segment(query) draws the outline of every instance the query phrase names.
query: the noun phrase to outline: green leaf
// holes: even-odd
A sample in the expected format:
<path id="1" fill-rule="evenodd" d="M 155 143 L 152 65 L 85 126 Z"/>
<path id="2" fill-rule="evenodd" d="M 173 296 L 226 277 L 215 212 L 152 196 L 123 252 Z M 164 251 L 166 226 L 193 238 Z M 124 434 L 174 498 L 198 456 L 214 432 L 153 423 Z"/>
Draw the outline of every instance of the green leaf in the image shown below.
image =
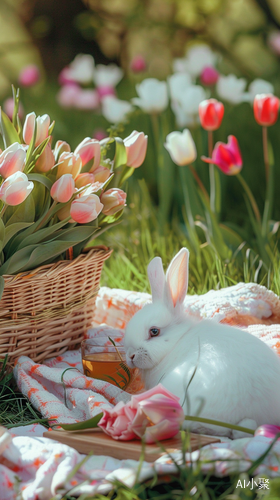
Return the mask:
<path id="1" fill-rule="evenodd" d="M 43 228 L 24 238 L 18 246 L 17 250 L 21 250 L 20 249 L 30 245 L 34 245 L 39 243 L 55 233 L 57 230 L 61 228 L 69 222 L 62 221 L 49 227 Z"/>
<path id="2" fill-rule="evenodd" d="M 29 174 L 28 175 L 28 180 L 38 182 L 42 184 L 50 191 L 53 184 L 50 179 L 45 176 L 45 175 L 37 173 L 31 173 Z"/>
<path id="3" fill-rule="evenodd" d="M 28 196 L 25 201 L 16 207 L 8 207 L 4 217 L 6 226 L 19 222 L 34 222 L 35 216 L 35 206 L 33 197 L 31 192 Z"/>
<path id="4" fill-rule="evenodd" d="M 115 214 L 104 217 L 103 221 L 102 220 L 102 224 L 103 226 L 103 222 L 108 224 L 111 224 L 118 220 L 122 215 L 124 210 L 123 207 L 122 209 L 115 213 Z"/>
<path id="5" fill-rule="evenodd" d="M 29 261 L 32 250 L 34 250 L 34 246 L 32 247 L 29 246 L 13 254 L 12 257 L 7 260 L 0 268 L 0 275 L 2 276 L 5 274 L 14 274 L 20 271 L 23 266 Z"/>
<path id="6" fill-rule="evenodd" d="M 32 161 L 32 154 L 35 146 L 37 131 L 37 122 L 35 118 L 35 123 L 34 128 L 33 135 L 27 151 L 26 158 L 24 173 L 28 172 L 30 165 Z"/>
<path id="7" fill-rule="evenodd" d="M 15 235 L 15 238 L 9 242 L 8 246 L 5 250 L 6 256 L 6 258 L 12 257 L 11 256 L 17 249 L 22 240 L 34 232 L 37 228 L 41 222 L 48 210 L 50 205 L 50 198 L 46 203 L 44 209 L 44 210 L 41 216 L 36 222 L 29 224 L 30 227 L 28 227 L 18 235 Z M 7 226 L 6 229 L 7 231 Z"/>
<path id="8" fill-rule="evenodd" d="M 10 240 L 14 235 L 18 234 L 21 230 L 26 228 L 32 225 L 34 223 L 30 222 L 28 223 L 22 222 L 18 222 L 20 223 L 15 223 L 10 225 L 6 227 L 5 235 L 3 243 L 3 248 L 5 248 L 5 246 Z"/>
<path id="9" fill-rule="evenodd" d="M 0 217 L 0 252 L 1 252 L 4 246 L 5 230 L 5 226 L 2 219 Z"/>
<path id="10" fill-rule="evenodd" d="M 125 168 L 120 180 L 119 185 L 122 186 L 127 179 L 133 175 L 135 168 L 131 167 L 127 167 Z"/>
<path id="11" fill-rule="evenodd" d="M 122 139 L 118 137 L 115 137 L 115 148 L 114 165 L 114 169 L 118 168 L 123 165 L 126 165 L 127 161 L 127 156 L 126 149 L 124 143 Z"/>
<path id="12" fill-rule="evenodd" d="M 20 139 L 18 134 L 14 126 L 8 117 L 3 111 L 1 108 L 0 117 L 0 128 L 4 143 L 4 145 L 5 149 L 11 145 L 12 144 L 17 142 L 20 143 Z"/>
<path id="13" fill-rule="evenodd" d="M 1 275 L 0 277 L 0 300 L 1 300 L 3 293 L 5 285 L 5 281 L 3 277 Z"/>
<path id="14" fill-rule="evenodd" d="M 92 418 L 85 421 L 73 424 L 58 424 L 65 430 L 71 431 L 80 430 L 93 428 L 97 428 L 99 422 L 103 416 L 103 413 L 100 413 Z"/>
<path id="15" fill-rule="evenodd" d="M 15 130 L 18 125 L 18 112 L 19 108 L 20 92 L 19 87 L 16 92 L 14 85 L 12 85 L 12 89 L 13 95 L 14 105 L 12 121 Z"/>

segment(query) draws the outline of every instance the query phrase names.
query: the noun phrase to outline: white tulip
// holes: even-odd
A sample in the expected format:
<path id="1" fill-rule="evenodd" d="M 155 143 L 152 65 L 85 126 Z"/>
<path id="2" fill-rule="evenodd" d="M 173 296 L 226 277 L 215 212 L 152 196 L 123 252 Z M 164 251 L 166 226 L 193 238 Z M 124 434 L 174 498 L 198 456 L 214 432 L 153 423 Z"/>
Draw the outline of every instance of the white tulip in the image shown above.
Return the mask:
<path id="1" fill-rule="evenodd" d="M 178 72 L 168 77 L 168 82 L 170 93 L 171 99 L 173 100 L 177 100 L 183 91 L 192 84 L 191 77 L 188 73 L 182 73 Z"/>
<path id="2" fill-rule="evenodd" d="M 192 163 L 196 159 L 197 155 L 196 147 L 190 132 L 188 129 L 184 129 L 183 132 L 179 132 L 175 131 L 167 135 L 165 144 L 164 145 L 170 155 L 172 159 L 177 165 L 182 166 Z"/>
<path id="3" fill-rule="evenodd" d="M 244 91 L 247 83 L 245 79 L 241 78 L 237 78 L 235 75 L 231 74 L 227 76 L 221 75 L 217 82 L 216 89 L 217 93 L 221 99 L 229 102 L 233 104 L 238 104 L 247 100 L 246 94 Z"/>
<path id="4" fill-rule="evenodd" d="M 249 102 L 253 103 L 254 99 L 257 94 L 274 94 L 274 86 L 269 82 L 265 80 L 261 79 L 256 79 L 249 85 L 248 92 L 247 94 L 246 92 L 246 98 Z"/>
<path id="5" fill-rule="evenodd" d="M 136 85 L 136 89 L 139 97 L 130 100 L 144 111 L 148 113 L 157 113 L 162 111 L 166 109 L 168 105 L 168 98 L 167 83 L 163 81 L 160 81 L 154 78 L 148 78 L 143 80 L 140 84 Z"/>
<path id="6" fill-rule="evenodd" d="M 186 57 L 186 66 L 185 66 L 187 70 L 191 75 L 195 77 L 199 76 L 204 68 L 208 66 L 215 66 L 217 57 L 213 52 L 209 46 L 205 44 L 197 44 L 192 46 L 187 50 Z"/>
<path id="7" fill-rule="evenodd" d="M 115 87 L 120 81 L 123 77 L 124 74 L 121 68 L 114 64 L 104 65 L 100 64 L 96 66 L 93 78 L 96 86 L 99 87 Z"/>
<path id="8" fill-rule="evenodd" d="M 125 120 L 127 114 L 132 111 L 133 108 L 131 104 L 127 101 L 120 100 L 113 96 L 107 96 L 102 99 L 102 114 L 109 122 L 114 124 L 119 123 Z"/>
<path id="9" fill-rule="evenodd" d="M 207 98 L 205 90 L 202 86 L 196 85 L 190 85 L 181 93 L 179 101 L 181 104 L 184 112 L 188 114 L 194 115 L 198 115 L 199 104 Z"/>
<path id="10" fill-rule="evenodd" d="M 176 73 L 183 73 L 187 72 L 188 68 L 187 67 L 187 59 L 185 58 L 175 58 L 173 61 L 173 72 Z"/>
<path id="11" fill-rule="evenodd" d="M 74 81 L 78 83 L 85 84 L 93 81 L 93 77 L 95 64 L 94 59 L 91 55 L 83 54 L 78 54 L 68 67 L 64 68 L 63 73 L 64 78 Z"/>

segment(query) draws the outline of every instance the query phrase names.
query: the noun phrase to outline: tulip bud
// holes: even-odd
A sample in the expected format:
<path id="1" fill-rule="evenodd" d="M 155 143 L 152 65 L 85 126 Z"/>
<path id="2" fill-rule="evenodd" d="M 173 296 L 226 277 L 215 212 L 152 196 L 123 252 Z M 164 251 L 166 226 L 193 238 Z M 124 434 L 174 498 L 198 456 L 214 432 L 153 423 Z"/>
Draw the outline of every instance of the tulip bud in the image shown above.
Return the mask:
<path id="1" fill-rule="evenodd" d="M 62 175 L 67 174 L 71 174 L 74 180 L 80 172 L 82 167 L 82 161 L 79 155 L 77 154 L 65 152 L 60 155 L 58 168 L 57 169 L 57 179 L 59 179 Z"/>
<path id="2" fill-rule="evenodd" d="M 195 144 L 193 140 L 190 132 L 188 129 L 184 129 L 182 133 L 175 131 L 167 135 L 166 140 L 165 147 L 168 151 L 172 159 L 177 165 L 182 166 L 192 163 L 196 159 L 197 155 Z"/>
<path id="3" fill-rule="evenodd" d="M 51 189 L 50 194 L 53 199 L 57 202 L 62 203 L 67 203 L 71 198 L 75 191 L 75 185 L 74 180 L 71 174 L 64 174 L 54 183 Z"/>
<path id="4" fill-rule="evenodd" d="M 93 193 L 88 195 L 77 198 L 72 202 L 70 212 L 72 219 L 76 222 L 81 224 L 90 222 L 96 219 L 102 210 L 103 209 L 103 205 L 100 201 L 99 197 Z"/>
<path id="5" fill-rule="evenodd" d="M 88 162 L 92 162 L 90 167 L 89 172 L 93 172 L 98 167 L 100 163 L 101 149 L 99 141 L 87 137 L 78 145 L 74 152 L 80 156 L 82 161 L 82 166 L 83 168 Z"/>
<path id="6" fill-rule="evenodd" d="M 228 143 L 226 144 L 219 141 L 215 146 L 212 154 L 212 158 L 208 158 L 202 157 L 202 160 L 208 163 L 212 163 L 216 165 L 227 175 L 235 175 L 239 173 L 243 165 L 241 153 L 239 147 L 238 142 L 235 136 L 232 135 L 228 137 Z"/>
<path id="7" fill-rule="evenodd" d="M 199 105 L 199 115 L 201 124 L 204 129 L 208 131 L 212 131 L 217 130 L 220 126 L 223 118 L 224 112 L 224 105 L 220 102 L 215 99 L 210 99 L 202 101 Z"/>
<path id="8" fill-rule="evenodd" d="M 10 206 L 16 206 L 20 204 L 25 200 L 32 190 L 34 186 L 33 182 L 28 181 L 28 177 L 24 173 L 17 171 L 6 179 L 3 183 L 0 188 L 0 199 L 6 204 Z"/>
<path id="9" fill-rule="evenodd" d="M 37 119 L 34 112 L 27 114 L 23 128 L 23 139 L 26 144 L 30 144 L 34 133 L 35 125 L 35 121 L 36 119 L 37 129 L 35 143 L 36 148 L 44 140 L 49 136 L 48 130 L 50 125 L 50 117 L 46 114 L 42 116 L 38 116 Z"/>
<path id="10" fill-rule="evenodd" d="M 95 178 L 94 174 L 88 173 L 82 173 L 84 174 L 80 174 L 76 177 L 75 182 L 76 187 L 79 189 L 89 184 L 93 184 L 95 182 Z"/>
<path id="11" fill-rule="evenodd" d="M 43 152 L 38 159 L 36 163 L 35 170 L 37 172 L 46 172 L 50 171 L 53 167 L 55 163 L 55 160 L 53 152 L 51 148 L 51 145 L 48 143 Z"/>
<path id="12" fill-rule="evenodd" d="M 58 140 L 55 145 L 55 147 L 53 151 L 55 157 L 55 161 L 57 162 L 61 154 L 65 152 L 69 153 L 71 152 L 71 148 L 69 144 L 68 143 L 64 141 Z"/>
<path id="13" fill-rule="evenodd" d="M 113 215 L 119 211 L 125 206 L 126 198 L 126 193 L 120 189 L 116 188 L 113 188 L 106 191 L 102 194 L 100 199 L 104 206 L 102 212 L 103 214 L 108 215 Z"/>
<path id="14" fill-rule="evenodd" d="M 108 167 L 99 166 L 98 168 L 94 170 L 94 174 L 95 180 L 96 181 L 103 183 L 110 177 L 111 173 Z"/>
<path id="15" fill-rule="evenodd" d="M 93 138 L 97 140 L 98 141 L 100 141 L 108 137 L 108 135 L 105 131 L 104 129 L 100 128 L 96 129 L 95 129 L 93 133 Z"/>
<path id="16" fill-rule="evenodd" d="M 217 70 L 213 67 L 212 66 L 208 66 L 203 68 L 201 75 L 200 73 L 200 80 L 203 85 L 207 86 L 211 86 L 216 84 L 219 78 L 219 74 Z"/>
<path id="17" fill-rule="evenodd" d="M 39 81 L 40 77 L 40 73 L 39 69 L 36 65 L 32 64 L 29 65 L 24 67 L 21 71 L 19 77 L 19 85 L 25 87 L 29 87 L 34 85 Z"/>
<path id="18" fill-rule="evenodd" d="M 254 115 L 255 119 L 259 125 L 265 126 L 269 126 L 273 125 L 277 121 L 279 109 L 279 99 L 271 94 L 256 94 L 253 105 Z"/>
<path id="19" fill-rule="evenodd" d="M 10 177 L 12 175 L 16 172 L 21 172 L 24 170 L 25 164 L 26 155 L 26 151 L 24 147 L 18 143 L 13 143 L 0 154 L 0 175 L 4 178 Z"/>
<path id="20" fill-rule="evenodd" d="M 146 154 L 148 137 L 142 132 L 137 132 L 135 129 L 128 137 L 124 139 L 124 144 L 126 148 L 127 158 L 127 165 L 134 168 L 141 166 L 144 161 Z"/>
<path id="21" fill-rule="evenodd" d="M 146 62 L 143 56 L 139 55 L 136 55 L 132 60 L 130 64 L 130 68 L 133 73 L 140 73 L 146 70 L 147 67 Z"/>

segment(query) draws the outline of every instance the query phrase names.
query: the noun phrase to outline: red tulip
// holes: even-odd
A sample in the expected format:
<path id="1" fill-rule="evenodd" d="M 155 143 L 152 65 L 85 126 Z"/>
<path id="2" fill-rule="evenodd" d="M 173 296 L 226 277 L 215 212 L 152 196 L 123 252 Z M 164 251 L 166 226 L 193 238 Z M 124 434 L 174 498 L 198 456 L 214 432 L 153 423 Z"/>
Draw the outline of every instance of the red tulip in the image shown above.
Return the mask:
<path id="1" fill-rule="evenodd" d="M 256 94 L 253 105 L 254 115 L 255 119 L 259 125 L 264 126 L 271 126 L 277 121 L 279 108 L 279 99 L 275 96 L 271 94 Z"/>
<path id="2" fill-rule="evenodd" d="M 216 144 L 213 151 L 212 158 L 208 158 L 202 157 L 202 160 L 208 163 L 212 163 L 218 166 L 225 174 L 230 175 L 235 175 L 239 173 L 243 165 L 241 153 L 239 147 L 238 142 L 235 136 L 231 135 L 228 138 L 228 142 L 227 144 L 220 142 Z"/>
<path id="3" fill-rule="evenodd" d="M 204 129 L 208 131 L 212 131 L 217 130 L 220 126 L 223 118 L 224 112 L 224 105 L 219 101 L 213 98 L 206 100 L 202 101 L 199 105 L 199 115 L 201 124 Z"/>

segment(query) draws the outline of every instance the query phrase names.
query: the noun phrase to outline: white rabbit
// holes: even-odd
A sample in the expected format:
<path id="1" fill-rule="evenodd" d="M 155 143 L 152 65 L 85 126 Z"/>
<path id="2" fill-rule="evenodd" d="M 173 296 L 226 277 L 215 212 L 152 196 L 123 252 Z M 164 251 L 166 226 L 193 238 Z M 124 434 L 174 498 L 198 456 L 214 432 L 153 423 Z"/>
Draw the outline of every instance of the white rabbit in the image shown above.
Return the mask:
<path id="1" fill-rule="evenodd" d="M 188 282 L 188 266 L 189 252 L 183 247 L 170 263 L 165 277 L 161 260 L 158 256 L 152 260 L 147 268 L 152 294 L 152 302 L 136 313 L 127 325 L 124 341 L 127 362 L 130 367 L 139 367 L 147 390 L 160 383 L 179 397 L 186 414 L 225 422 L 253 429 L 263 424 L 271 424 L 280 425 L 280 360 L 275 352 L 262 341 L 245 331 L 209 320 L 197 320 L 189 317 L 184 310 L 183 303 L 186 295 Z M 247 435 L 221 427 L 191 422 L 186 425 L 192 430 L 223 436 L 236 437 Z"/>

